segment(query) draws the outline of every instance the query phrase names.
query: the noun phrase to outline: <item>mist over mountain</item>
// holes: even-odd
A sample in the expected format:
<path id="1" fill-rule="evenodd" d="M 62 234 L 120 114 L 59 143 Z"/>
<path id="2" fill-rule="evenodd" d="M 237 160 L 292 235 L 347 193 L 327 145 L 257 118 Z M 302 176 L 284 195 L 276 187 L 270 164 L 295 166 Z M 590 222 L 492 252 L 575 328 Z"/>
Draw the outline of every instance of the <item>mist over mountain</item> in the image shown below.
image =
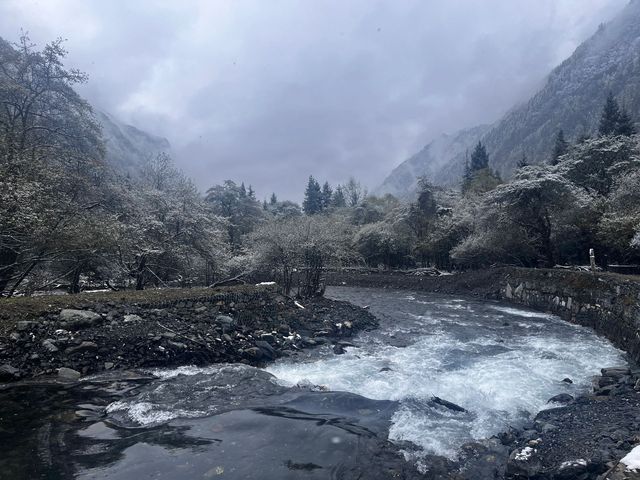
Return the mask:
<path id="1" fill-rule="evenodd" d="M 125 124 L 106 112 L 95 111 L 96 119 L 102 127 L 102 132 L 105 144 L 105 155 L 107 162 L 123 172 L 134 173 L 148 160 L 162 152 L 171 153 L 171 145 L 167 139 L 154 135 L 130 125 Z"/>
<path id="2" fill-rule="evenodd" d="M 607 94 L 611 91 L 620 103 L 635 116 L 640 110 L 640 0 L 632 0 L 612 21 L 601 26 L 595 34 L 576 49 L 571 56 L 551 72 L 544 87 L 525 103 L 516 106 L 491 126 L 481 126 L 437 138 L 396 168 L 374 192 L 378 194 L 390 193 L 401 198 L 411 198 L 415 192 L 417 180 L 420 176 L 426 176 L 436 184 L 451 186 L 458 184 L 462 175 L 466 153 L 480 140 L 485 144 L 491 158 L 490 166 L 507 178 L 524 154 L 531 163 L 544 163 L 550 158 L 554 135 L 562 128 L 569 141 L 595 132 L 601 110 Z"/>

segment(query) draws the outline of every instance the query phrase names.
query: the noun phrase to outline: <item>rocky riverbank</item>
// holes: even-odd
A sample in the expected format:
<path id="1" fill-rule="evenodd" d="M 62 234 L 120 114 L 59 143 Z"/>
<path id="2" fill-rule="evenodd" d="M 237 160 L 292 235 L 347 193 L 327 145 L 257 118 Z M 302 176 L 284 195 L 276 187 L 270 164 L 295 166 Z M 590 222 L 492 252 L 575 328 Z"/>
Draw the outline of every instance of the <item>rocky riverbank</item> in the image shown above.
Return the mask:
<path id="1" fill-rule="evenodd" d="M 375 327 L 378 322 L 367 311 L 346 303 L 319 298 L 301 304 L 279 294 L 272 286 L 259 286 L 206 290 L 167 290 L 145 294 L 138 292 L 86 294 L 77 296 L 24 298 L 0 302 L 0 382 L 52 375 L 75 379 L 81 376 L 106 370 L 174 366 L 189 364 L 202 365 L 211 363 L 236 362 L 259 366 L 284 355 L 291 355 L 303 348 L 331 342 L 338 352 L 344 338 L 360 330 Z"/>
<path id="2" fill-rule="evenodd" d="M 506 432 L 497 437 L 464 445 L 458 463 L 434 458 L 429 478 L 483 479 L 492 478 L 519 480 L 530 479 L 603 480 L 640 479 L 640 474 L 622 461 L 633 449 L 640 446 L 640 368 L 603 368 L 602 375 L 593 379 L 593 391 L 576 399 L 564 394 L 551 403 L 557 407 L 542 411 L 523 429 Z M 338 272 L 328 275 L 328 284 L 404 289 L 463 295 L 504 301 L 556 314 L 570 322 L 590 327 L 628 353 L 630 364 L 636 366 L 640 353 L 640 283 L 636 277 L 604 273 L 575 272 L 560 270 L 533 270 L 507 267 L 442 276 L 426 276 L 397 272 L 365 274 Z"/>
<path id="3" fill-rule="evenodd" d="M 463 470 L 475 469 L 483 472 L 484 476 L 468 476 L 463 478 L 503 478 L 511 480 L 523 480 L 527 479 L 546 480 L 562 479 L 569 480 L 635 480 L 640 478 L 640 474 L 633 471 L 622 460 L 640 441 L 640 370 L 625 368 L 603 368 L 601 376 L 594 378 L 594 389 L 592 393 L 576 398 L 563 394 L 549 400 L 554 405 L 565 404 L 539 412 L 534 420 L 520 430 L 506 432 L 495 438 L 464 447 L 462 451 L 470 453 L 461 463 Z"/>

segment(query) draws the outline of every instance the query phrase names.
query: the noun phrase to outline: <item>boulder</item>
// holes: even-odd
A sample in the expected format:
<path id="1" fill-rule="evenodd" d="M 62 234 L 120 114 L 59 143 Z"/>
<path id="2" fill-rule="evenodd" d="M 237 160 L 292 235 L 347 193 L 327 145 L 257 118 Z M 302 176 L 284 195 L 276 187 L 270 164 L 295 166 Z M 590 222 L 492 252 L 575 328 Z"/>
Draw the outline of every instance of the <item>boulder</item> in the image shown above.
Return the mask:
<path id="1" fill-rule="evenodd" d="M 222 327 L 224 332 L 225 331 L 232 330 L 235 326 L 235 320 L 232 318 L 228 316 L 224 315 L 218 315 L 215 319 L 215 323 L 216 323 Z"/>
<path id="2" fill-rule="evenodd" d="M 81 373 L 73 369 L 65 367 L 62 367 L 58 369 L 58 376 L 61 378 L 68 380 L 77 380 L 81 377 Z"/>
<path id="3" fill-rule="evenodd" d="M 542 466 L 537 454 L 537 450 L 530 446 L 526 446 L 524 447 L 513 451 L 510 455 L 506 469 L 506 473 L 508 477 L 519 478 L 535 478 L 542 468 Z"/>
<path id="4" fill-rule="evenodd" d="M 601 373 L 603 377 L 611 377 L 618 378 L 630 374 L 630 369 L 627 367 L 610 367 L 608 368 L 602 368 Z"/>
<path id="5" fill-rule="evenodd" d="M 255 341 L 255 345 L 261 350 L 263 356 L 271 360 L 274 360 L 277 356 L 275 351 L 271 345 L 267 342 L 262 340 L 257 340 L 259 341 Z"/>
<path id="6" fill-rule="evenodd" d="M 251 347 L 244 350 L 244 356 L 252 360 L 258 360 L 262 359 L 263 355 L 262 351 L 260 348 L 256 347 Z"/>
<path id="7" fill-rule="evenodd" d="M 97 325 L 102 322 L 103 319 L 101 315 L 92 311 L 85 310 L 63 309 L 58 316 L 59 321 L 64 322 L 70 329 L 76 329 L 89 327 Z"/>
<path id="8" fill-rule="evenodd" d="M 59 350 L 55 343 L 55 340 L 51 339 L 45 339 L 42 343 L 42 347 L 49 352 L 52 353 L 58 352 Z"/>
<path id="9" fill-rule="evenodd" d="M 341 345 L 340 344 L 336 344 L 333 346 L 333 350 L 334 354 L 339 355 L 346 353 L 346 352 L 345 348 Z"/>
<path id="10" fill-rule="evenodd" d="M 572 460 L 563 462 L 558 468 L 553 478 L 560 480 L 574 480 L 580 478 L 584 478 L 583 476 L 587 474 L 589 467 L 587 460 L 583 459 Z"/>
<path id="11" fill-rule="evenodd" d="M 37 329 L 38 325 L 38 322 L 32 321 L 18 321 L 16 324 L 16 329 L 20 332 L 24 332 L 29 331 L 35 329 Z"/>
<path id="12" fill-rule="evenodd" d="M 554 403 L 567 404 L 573 401 L 574 397 L 569 394 L 564 393 L 553 396 L 549 399 L 547 403 Z"/>
<path id="13" fill-rule="evenodd" d="M 442 406 L 450 410 L 458 412 L 467 412 L 467 410 L 460 406 L 452 402 L 450 402 L 439 397 L 435 396 L 431 397 L 431 402 L 438 405 Z"/>

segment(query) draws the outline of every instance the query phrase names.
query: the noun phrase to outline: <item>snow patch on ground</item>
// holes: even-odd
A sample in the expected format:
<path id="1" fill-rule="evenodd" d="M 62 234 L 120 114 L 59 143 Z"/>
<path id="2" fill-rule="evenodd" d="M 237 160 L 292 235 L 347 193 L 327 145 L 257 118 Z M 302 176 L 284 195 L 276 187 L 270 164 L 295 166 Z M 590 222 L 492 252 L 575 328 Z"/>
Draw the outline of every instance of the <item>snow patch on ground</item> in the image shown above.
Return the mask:
<path id="1" fill-rule="evenodd" d="M 626 466 L 628 470 L 637 471 L 640 469 L 640 445 L 633 448 L 626 456 L 621 459 L 621 464 L 622 462 Z"/>

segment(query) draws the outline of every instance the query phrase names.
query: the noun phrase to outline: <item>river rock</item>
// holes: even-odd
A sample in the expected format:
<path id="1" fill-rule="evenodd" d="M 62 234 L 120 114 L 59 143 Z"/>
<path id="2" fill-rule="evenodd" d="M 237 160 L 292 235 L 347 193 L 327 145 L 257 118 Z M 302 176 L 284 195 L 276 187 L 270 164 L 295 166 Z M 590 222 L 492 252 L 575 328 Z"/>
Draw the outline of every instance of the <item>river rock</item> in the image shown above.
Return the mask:
<path id="1" fill-rule="evenodd" d="M 30 330 L 37 329 L 38 325 L 38 322 L 32 321 L 18 321 L 16 324 L 16 329 L 20 332 L 25 332 Z"/>
<path id="2" fill-rule="evenodd" d="M 243 352 L 245 357 L 246 357 L 252 360 L 259 360 L 263 358 L 263 352 L 260 348 L 256 347 L 252 347 L 245 349 Z"/>
<path id="3" fill-rule="evenodd" d="M 81 377 L 81 373 L 73 369 L 65 367 L 62 367 L 58 369 L 58 376 L 61 378 L 68 380 L 77 380 Z"/>
<path id="4" fill-rule="evenodd" d="M 607 472 L 598 478 L 604 480 L 640 480 L 640 471 L 629 470 L 623 463 L 619 463 Z"/>
<path id="5" fill-rule="evenodd" d="M 90 327 L 99 324 L 102 320 L 102 316 L 92 311 L 86 310 L 63 309 L 58 316 L 59 321 L 64 322 L 71 328 L 77 329 L 81 328 Z"/>
<path id="6" fill-rule="evenodd" d="M 521 478 L 525 479 L 530 478 L 535 478 L 536 474 L 541 470 L 542 466 L 537 454 L 537 450 L 531 446 L 527 446 L 515 450 L 511 453 L 507 464 L 506 471 L 508 478 Z"/>
<path id="7" fill-rule="evenodd" d="M 550 398 L 547 402 L 548 403 L 554 403 L 567 404 L 573 401 L 575 399 L 574 398 L 571 394 L 561 393 Z"/>
<path id="8" fill-rule="evenodd" d="M 129 323 L 140 322 L 144 320 L 138 315 L 132 314 L 131 314 L 126 314 L 128 315 L 124 315 L 124 321 L 125 323 Z"/>
<path id="9" fill-rule="evenodd" d="M 432 396 L 430 402 L 442 406 L 450 410 L 458 412 L 467 412 L 467 410 L 460 406 L 452 402 L 450 402 L 439 397 L 435 396 Z"/>
<path id="10" fill-rule="evenodd" d="M 262 340 L 257 340 L 259 341 L 255 341 L 255 345 L 260 349 L 264 357 L 265 357 L 271 360 L 275 359 L 277 355 L 276 354 L 275 350 L 273 348 L 269 343 Z"/>
<path id="11" fill-rule="evenodd" d="M 224 315 L 219 315 L 215 318 L 215 322 L 222 327 L 225 332 L 229 330 L 232 330 L 235 326 L 235 320 L 232 318 L 228 316 Z"/>
<path id="12" fill-rule="evenodd" d="M 619 378 L 626 375 L 630 375 L 630 369 L 627 367 L 610 367 L 606 368 L 602 368 L 601 373 L 603 377 L 610 377 Z"/>
<path id="13" fill-rule="evenodd" d="M 58 352 L 59 350 L 55 343 L 55 340 L 51 339 L 45 339 L 42 343 L 42 347 L 49 352 L 52 353 Z"/>
<path id="14" fill-rule="evenodd" d="M 336 344 L 333 346 L 333 350 L 334 354 L 339 355 L 346 353 L 346 352 L 345 348 L 341 345 L 340 344 Z"/>

